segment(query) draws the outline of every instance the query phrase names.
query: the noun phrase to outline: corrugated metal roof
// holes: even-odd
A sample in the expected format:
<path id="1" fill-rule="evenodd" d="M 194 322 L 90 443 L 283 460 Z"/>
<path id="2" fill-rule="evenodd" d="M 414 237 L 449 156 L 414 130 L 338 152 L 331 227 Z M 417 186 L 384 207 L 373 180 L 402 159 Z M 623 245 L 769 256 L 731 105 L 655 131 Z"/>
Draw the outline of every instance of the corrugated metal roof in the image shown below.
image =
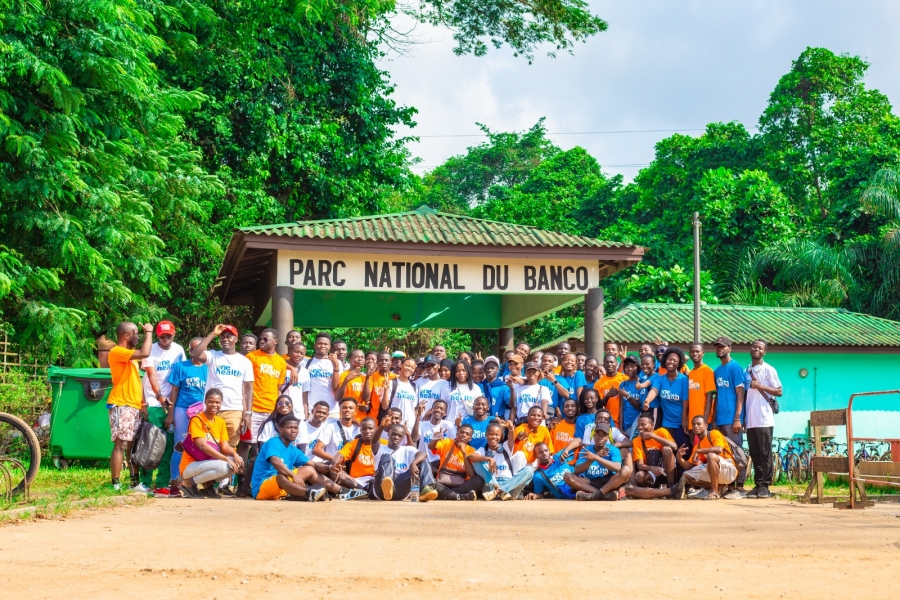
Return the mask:
<path id="1" fill-rule="evenodd" d="M 733 305 L 702 305 L 701 310 L 701 333 L 704 343 L 710 344 L 719 336 L 728 336 L 735 344 L 749 344 L 756 339 L 760 338 L 773 345 L 812 346 L 887 346 L 900 347 L 900 322 L 834 308 L 800 308 Z M 636 344 L 658 340 L 675 344 L 690 344 L 693 340 L 693 304 L 668 304 L 634 303 L 606 317 L 604 323 L 604 337 L 608 340 L 631 344 Z M 583 327 L 540 347 L 548 348 L 570 338 L 585 339 Z"/>
<path id="2" fill-rule="evenodd" d="M 250 234 L 302 238 L 314 238 L 340 240 L 403 242 L 416 243 L 437 243 L 467 245 L 594 248 L 631 247 L 627 244 L 603 241 L 581 236 L 546 231 L 534 227 L 498 222 L 439 212 L 427 206 L 423 206 L 411 212 L 341 219 L 308 221 L 240 228 L 243 233 Z"/>

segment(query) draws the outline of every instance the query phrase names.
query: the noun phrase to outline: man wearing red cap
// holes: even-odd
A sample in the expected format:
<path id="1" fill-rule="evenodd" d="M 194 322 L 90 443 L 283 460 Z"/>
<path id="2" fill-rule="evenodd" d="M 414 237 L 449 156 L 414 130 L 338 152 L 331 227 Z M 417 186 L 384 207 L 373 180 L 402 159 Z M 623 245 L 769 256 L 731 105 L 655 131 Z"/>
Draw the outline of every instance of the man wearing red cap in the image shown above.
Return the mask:
<path id="1" fill-rule="evenodd" d="M 252 365 L 249 359 L 237 352 L 238 330 L 232 325 L 217 324 L 212 332 L 203 339 L 191 352 L 192 358 L 207 364 L 209 369 L 205 390 L 216 388 L 222 392 L 223 397 L 218 416 L 224 419 L 229 437 L 229 445 L 234 448 L 238 447 L 242 428 L 249 429 L 251 422 L 254 374 Z M 209 343 L 218 336 L 221 350 L 215 351 L 207 350 Z M 233 496 L 234 492 L 226 485 L 222 485 L 219 490 L 223 494 Z"/>
<path id="2" fill-rule="evenodd" d="M 142 360 L 141 367 L 145 372 L 142 382 L 143 397 L 147 407 L 147 420 L 155 426 L 165 429 L 165 420 L 171 408 L 170 395 L 172 386 L 167 380 L 174 365 L 186 359 L 183 347 L 174 342 L 175 326 L 171 321 L 164 320 L 158 323 L 155 330 L 157 338 L 151 349 L 150 356 Z M 139 492 L 148 492 L 152 489 L 156 494 L 169 495 L 170 487 L 170 464 L 174 443 L 174 432 L 167 432 L 167 440 L 166 449 L 158 467 L 155 486 L 153 482 L 153 471 L 140 469 L 140 483 L 134 489 Z"/>

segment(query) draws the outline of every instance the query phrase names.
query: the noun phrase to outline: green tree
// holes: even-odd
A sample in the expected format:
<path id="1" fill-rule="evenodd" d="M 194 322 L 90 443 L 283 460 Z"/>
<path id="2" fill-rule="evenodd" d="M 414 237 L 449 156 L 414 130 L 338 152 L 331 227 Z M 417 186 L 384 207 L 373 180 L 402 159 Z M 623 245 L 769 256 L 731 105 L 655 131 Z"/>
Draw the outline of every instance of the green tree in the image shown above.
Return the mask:
<path id="1" fill-rule="evenodd" d="M 865 210 L 886 220 L 877 230 L 878 241 L 875 245 L 875 251 L 867 256 L 871 270 L 875 275 L 875 283 L 871 301 L 873 312 L 893 318 L 900 318 L 900 171 L 893 169 L 882 169 L 874 177 L 862 196 L 862 205 Z"/>

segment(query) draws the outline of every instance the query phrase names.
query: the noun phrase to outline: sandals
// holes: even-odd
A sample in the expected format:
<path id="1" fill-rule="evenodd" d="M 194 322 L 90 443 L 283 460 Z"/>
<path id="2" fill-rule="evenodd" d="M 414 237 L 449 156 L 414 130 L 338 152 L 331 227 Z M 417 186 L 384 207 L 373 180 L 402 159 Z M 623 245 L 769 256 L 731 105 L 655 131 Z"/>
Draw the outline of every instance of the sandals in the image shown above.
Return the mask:
<path id="1" fill-rule="evenodd" d="M 705 500 L 716 500 L 720 499 L 720 495 L 718 493 L 714 493 L 710 492 L 706 497 Z"/>

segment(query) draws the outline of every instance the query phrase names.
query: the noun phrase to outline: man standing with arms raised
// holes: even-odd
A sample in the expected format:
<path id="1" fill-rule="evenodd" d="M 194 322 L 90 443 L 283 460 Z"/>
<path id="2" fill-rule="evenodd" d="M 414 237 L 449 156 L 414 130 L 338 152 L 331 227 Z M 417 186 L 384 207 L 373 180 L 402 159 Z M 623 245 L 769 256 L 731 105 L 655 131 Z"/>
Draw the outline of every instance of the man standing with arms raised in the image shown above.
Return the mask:
<path id="1" fill-rule="evenodd" d="M 767 350 L 767 343 L 760 339 L 753 341 L 750 348 L 751 365 L 746 371 L 750 389 L 746 393 L 746 426 L 748 442 L 755 475 L 755 486 L 747 496 L 765 499 L 772 497 L 769 488 L 773 474 L 772 451 L 772 440 L 774 424 L 774 412 L 775 398 L 782 396 L 782 386 L 776 370 L 763 360 Z"/>
<path id="2" fill-rule="evenodd" d="M 211 333 L 204 338 L 191 352 L 192 359 L 207 364 L 209 369 L 206 384 L 206 391 L 216 388 L 222 392 L 221 407 L 217 415 L 225 421 L 230 447 L 237 449 L 243 461 L 250 448 L 247 444 L 239 444 L 241 431 L 251 427 L 254 372 L 252 362 L 235 350 L 239 332 L 233 325 L 217 324 Z M 218 336 L 221 350 L 207 350 L 209 343 Z M 233 494 L 228 486 L 224 486 L 219 489 L 225 495 Z"/>
<path id="3" fill-rule="evenodd" d="M 120 476 L 124 459 L 130 447 L 139 424 L 139 415 L 147 415 L 147 406 L 143 400 L 141 380 L 136 362 L 149 357 L 151 352 L 153 326 L 148 323 L 143 325 L 144 339 L 140 349 L 135 351 L 139 335 L 137 326 L 130 322 L 122 322 L 116 327 L 117 344 L 110 350 L 109 358 L 112 386 L 107 402 L 113 447 L 110 458 L 111 483 L 116 491 L 121 489 Z M 133 478 L 133 486 L 139 483 L 134 480 L 135 472 Z"/>
<path id="4" fill-rule="evenodd" d="M 743 438 L 741 418 L 743 412 L 745 391 L 744 382 L 744 370 L 730 357 L 732 342 L 728 337 L 722 336 L 715 340 L 716 355 L 720 359 L 721 363 L 714 371 L 717 395 L 716 406 L 716 429 L 739 446 L 743 446 Z M 733 487 L 722 496 L 727 499 L 739 499 L 747 496 L 743 489 L 747 469 L 739 471 Z"/>

